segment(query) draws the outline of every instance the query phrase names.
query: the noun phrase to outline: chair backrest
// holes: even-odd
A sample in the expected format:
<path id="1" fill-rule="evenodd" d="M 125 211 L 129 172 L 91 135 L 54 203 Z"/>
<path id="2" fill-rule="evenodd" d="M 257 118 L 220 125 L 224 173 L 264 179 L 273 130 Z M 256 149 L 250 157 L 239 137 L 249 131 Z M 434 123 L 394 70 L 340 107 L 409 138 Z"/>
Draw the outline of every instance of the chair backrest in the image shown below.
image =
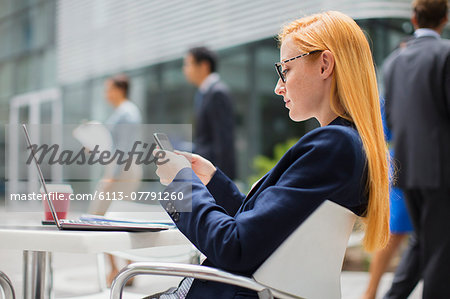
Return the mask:
<path id="1" fill-rule="evenodd" d="M 356 218 L 355 214 L 348 209 L 328 200 L 326 200 L 306 219 L 254 273 L 253 278 L 260 283 L 289 294 L 310 299 L 330 299 L 341 298 L 340 276 L 344 257 L 348 241 Z"/>
<path id="2" fill-rule="evenodd" d="M 10 280 L 7 275 L 0 271 L 0 294 L 0 298 L 3 297 L 1 294 L 3 293 L 4 294 L 4 298 L 7 299 L 15 299 L 15 294 L 13 286 Z"/>

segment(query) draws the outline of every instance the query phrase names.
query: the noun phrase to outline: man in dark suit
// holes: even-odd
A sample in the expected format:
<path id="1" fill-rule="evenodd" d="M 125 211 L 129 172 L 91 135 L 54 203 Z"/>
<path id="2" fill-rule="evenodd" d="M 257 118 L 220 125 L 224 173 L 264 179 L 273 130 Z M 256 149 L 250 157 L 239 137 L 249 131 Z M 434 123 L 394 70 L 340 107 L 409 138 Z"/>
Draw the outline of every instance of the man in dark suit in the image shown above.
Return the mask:
<path id="1" fill-rule="evenodd" d="M 204 157 L 209 160 L 217 166 L 232 179 L 235 177 L 234 123 L 234 117 L 231 97 L 227 87 L 222 82 L 219 76 L 216 72 L 217 66 L 217 59 L 215 53 L 204 47 L 197 47 L 189 50 L 184 60 L 183 71 L 188 81 L 199 88 L 195 96 L 195 119 L 194 142 L 194 152 Z"/>
<path id="2" fill-rule="evenodd" d="M 450 222 L 448 218 L 450 214 L 450 42 L 439 37 L 447 21 L 448 4 L 446 0 L 415 0 L 413 4 L 413 12 L 412 22 L 416 29 L 415 38 L 408 42 L 405 48 L 399 49 L 390 55 L 386 61 L 384 69 L 384 75 L 387 121 L 392 131 L 397 171 L 397 184 L 403 190 L 415 231 L 415 235 L 398 268 L 391 288 L 384 298 L 406 298 L 421 275 L 424 281 L 423 298 L 450 298 Z M 417 277 L 408 282 L 407 277 Z M 420 264 L 415 267 L 417 259 Z"/>

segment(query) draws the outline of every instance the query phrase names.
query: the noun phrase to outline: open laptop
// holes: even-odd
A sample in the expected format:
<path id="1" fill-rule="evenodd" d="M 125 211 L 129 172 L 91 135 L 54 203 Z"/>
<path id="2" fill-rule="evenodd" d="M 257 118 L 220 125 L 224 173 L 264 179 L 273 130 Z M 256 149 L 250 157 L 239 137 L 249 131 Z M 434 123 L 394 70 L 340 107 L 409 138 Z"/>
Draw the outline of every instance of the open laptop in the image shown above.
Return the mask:
<path id="1" fill-rule="evenodd" d="M 53 218 L 58 229 L 63 230 L 82 230 L 105 231 L 117 231 L 140 232 L 155 232 L 168 229 L 169 225 L 159 224 L 147 224 L 127 222 L 125 223 L 121 222 L 117 223 L 108 221 L 98 221 L 76 220 L 60 219 L 57 217 L 56 210 L 53 204 L 44 178 L 40 167 L 35 155 L 27 128 L 25 124 L 22 124 L 24 131 L 28 147 L 30 150 L 39 175 L 40 181 L 48 200 L 47 201 Z"/>

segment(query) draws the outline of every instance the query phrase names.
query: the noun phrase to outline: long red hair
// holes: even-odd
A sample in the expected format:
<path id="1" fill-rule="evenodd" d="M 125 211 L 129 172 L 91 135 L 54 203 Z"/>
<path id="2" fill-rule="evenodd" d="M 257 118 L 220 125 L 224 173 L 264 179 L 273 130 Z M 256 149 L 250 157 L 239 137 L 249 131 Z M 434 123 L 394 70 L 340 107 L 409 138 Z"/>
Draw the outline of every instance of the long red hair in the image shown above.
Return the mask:
<path id="1" fill-rule="evenodd" d="M 367 190 L 369 197 L 368 209 L 364 218 L 366 225 L 366 231 L 363 243 L 366 250 L 371 251 L 383 247 L 387 244 L 389 233 L 389 198 L 388 153 L 383 131 L 375 69 L 370 48 L 365 35 L 353 19 L 339 12 L 331 11 L 305 17 L 292 22 L 284 27 L 279 35 L 279 39 L 282 43 L 288 36 L 292 37 L 298 46 L 300 52 L 310 52 L 316 50 L 328 50 L 332 52 L 335 58 L 335 65 L 332 88 L 330 96 L 330 105 L 336 114 L 354 123 L 361 137 L 367 159 L 368 175 Z"/>

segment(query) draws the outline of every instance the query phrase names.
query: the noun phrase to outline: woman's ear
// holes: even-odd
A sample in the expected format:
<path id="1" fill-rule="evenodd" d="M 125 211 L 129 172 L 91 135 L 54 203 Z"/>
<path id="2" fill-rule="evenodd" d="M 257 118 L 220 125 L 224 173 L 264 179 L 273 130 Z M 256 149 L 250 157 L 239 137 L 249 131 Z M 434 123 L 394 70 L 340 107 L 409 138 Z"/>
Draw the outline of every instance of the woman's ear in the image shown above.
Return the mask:
<path id="1" fill-rule="evenodd" d="M 334 56 L 329 50 L 326 50 L 321 53 L 321 56 L 319 60 L 321 71 L 321 78 L 326 79 L 332 75 L 334 68 L 335 63 Z"/>

